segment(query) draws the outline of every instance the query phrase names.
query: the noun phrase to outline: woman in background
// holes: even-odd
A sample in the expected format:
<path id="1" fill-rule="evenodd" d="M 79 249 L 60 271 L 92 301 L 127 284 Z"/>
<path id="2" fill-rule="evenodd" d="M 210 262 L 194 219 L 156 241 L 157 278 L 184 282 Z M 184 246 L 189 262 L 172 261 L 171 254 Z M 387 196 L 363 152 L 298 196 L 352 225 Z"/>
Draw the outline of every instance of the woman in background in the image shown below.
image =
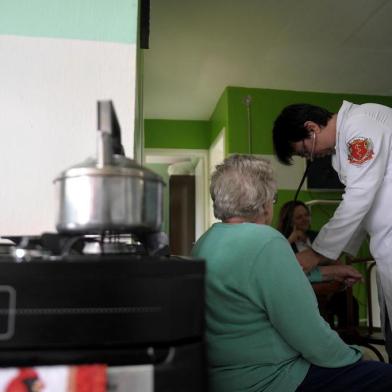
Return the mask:
<path id="1" fill-rule="evenodd" d="M 223 222 L 213 225 L 196 243 L 192 252 L 194 256 L 206 260 L 206 333 L 210 392 L 258 392 L 363 391 L 392 391 L 392 366 L 379 362 L 361 361 L 361 351 L 356 347 L 345 344 L 320 315 L 313 290 L 285 237 L 270 226 L 273 215 L 273 206 L 276 184 L 272 169 L 268 161 L 251 155 L 232 155 L 217 167 L 212 176 L 210 190 L 213 201 L 215 216 Z M 341 278 L 353 283 L 362 277 L 353 267 L 342 265 L 335 271 Z"/>
<path id="2" fill-rule="evenodd" d="M 287 202 L 281 207 L 278 224 L 278 229 L 289 241 L 295 253 L 303 250 L 308 247 L 311 247 L 311 244 L 318 232 L 310 230 L 310 224 L 311 220 L 310 211 L 306 204 L 298 200 L 296 201 L 291 201 Z"/>
<path id="3" fill-rule="evenodd" d="M 294 252 L 297 253 L 307 248 L 311 248 L 311 244 L 316 237 L 318 232 L 310 229 L 311 219 L 310 211 L 307 205 L 301 201 L 297 200 L 293 200 L 285 203 L 281 208 L 277 228 L 288 240 Z M 331 317 L 336 316 L 338 329 L 343 329 L 348 326 L 347 301 L 347 296 L 346 291 L 341 290 L 331 294 L 323 305 L 325 312 Z M 325 266 L 323 267 L 317 267 L 310 271 L 307 275 L 311 283 L 315 283 L 330 279 L 330 277 L 324 277 L 320 272 Z M 357 326 L 359 322 L 359 308 L 357 300 L 353 297 L 353 323 Z M 334 268 L 333 265 L 328 268 Z"/>

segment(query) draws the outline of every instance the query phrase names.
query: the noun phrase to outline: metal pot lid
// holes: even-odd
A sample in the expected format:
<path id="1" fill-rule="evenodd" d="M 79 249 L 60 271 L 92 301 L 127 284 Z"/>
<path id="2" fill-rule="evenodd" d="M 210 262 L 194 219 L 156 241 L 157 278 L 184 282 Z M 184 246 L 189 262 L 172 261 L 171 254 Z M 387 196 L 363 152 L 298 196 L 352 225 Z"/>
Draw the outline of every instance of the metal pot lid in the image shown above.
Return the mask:
<path id="1" fill-rule="evenodd" d="M 142 178 L 142 179 L 164 183 L 161 177 L 150 170 L 140 165 L 134 160 L 121 155 L 113 155 L 111 165 L 100 166 L 96 158 L 88 158 L 84 161 L 65 170 L 53 181 L 55 182 L 67 178 L 83 176 L 124 176 Z"/>

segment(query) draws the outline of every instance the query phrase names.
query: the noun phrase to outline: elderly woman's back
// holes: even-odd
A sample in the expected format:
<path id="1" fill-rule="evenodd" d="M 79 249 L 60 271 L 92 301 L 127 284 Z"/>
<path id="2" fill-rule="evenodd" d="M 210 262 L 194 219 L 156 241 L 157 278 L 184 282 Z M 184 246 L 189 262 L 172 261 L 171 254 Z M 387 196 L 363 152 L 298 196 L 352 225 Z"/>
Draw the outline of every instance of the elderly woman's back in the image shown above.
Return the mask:
<path id="1" fill-rule="evenodd" d="M 207 260 L 207 337 L 210 377 L 212 391 L 294 391 L 304 378 L 312 361 L 324 367 L 348 365 L 360 359 L 360 352 L 345 345 L 318 314 L 316 301 L 309 283 L 294 256 L 285 238 L 269 226 L 250 223 L 236 224 L 217 223 L 198 242 L 194 249 L 194 254 Z M 326 346 L 319 342 L 330 342 Z"/>
<path id="2" fill-rule="evenodd" d="M 215 215 L 224 223 L 216 223 L 198 240 L 192 254 L 207 261 L 207 344 L 210 387 L 212 392 L 249 391 L 263 391 L 286 392 L 295 391 L 305 379 L 312 364 L 328 368 L 335 368 L 353 364 L 362 357 L 358 348 L 347 346 L 320 316 L 313 291 L 288 242 L 280 233 L 269 226 L 272 216 L 272 202 L 276 187 L 271 168 L 264 160 L 250 156 L 232 156 L 218 167 L 212 178 L 211 192 L 214 203 Z"/>

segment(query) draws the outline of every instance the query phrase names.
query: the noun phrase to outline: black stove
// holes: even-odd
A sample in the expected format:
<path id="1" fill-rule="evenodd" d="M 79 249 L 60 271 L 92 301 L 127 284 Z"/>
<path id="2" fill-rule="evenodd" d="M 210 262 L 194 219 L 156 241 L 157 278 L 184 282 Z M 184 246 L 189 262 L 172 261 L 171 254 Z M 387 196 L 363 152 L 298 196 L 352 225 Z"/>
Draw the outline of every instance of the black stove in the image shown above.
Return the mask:
<path id="1" fill-rule="evenodd" d="M 0 262 L 2 257 L 9 258 L 13 258 L 17 261 L 48 260 L 64 260 L 71 255 L 88 255 L 93 254 L 102 256 L 116 254 L 128 255 L 169 256 L 169 247 L 167 237 L 163 232 L 138 234 L 140 235 L 107 232 L 100 234 L 91 234 L 69 235 L 54 233 L 44 233 L 38 236 L 5 236 L 1 237 L 0 246 Z"/>
<path id="2" fill-rule="evenodd" d="M 61 364 L 105 363 L 111 365 L 154 364 L 155 391 L 204 391 L 204 362 L 203 345 L 204 323 L 204 263 L 200 260 L 168 255 L 163 234 L 157 233 L 139 239 L 131 235 L 104 234 L 97 236 L 66 236 L 53 233 L 47 233 L 40 236 L 4 237 L 13 243 L 0 245 L 0 366 L 29 366 Z"/>

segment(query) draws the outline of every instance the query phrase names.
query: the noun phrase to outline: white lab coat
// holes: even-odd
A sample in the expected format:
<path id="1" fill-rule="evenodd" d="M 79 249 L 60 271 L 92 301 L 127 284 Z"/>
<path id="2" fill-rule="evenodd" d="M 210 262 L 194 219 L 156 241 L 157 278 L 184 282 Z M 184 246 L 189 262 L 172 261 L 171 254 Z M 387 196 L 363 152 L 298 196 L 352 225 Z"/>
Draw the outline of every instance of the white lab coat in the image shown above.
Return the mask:
<path id="1" fill-rule="evenodd" d="M 312 245 L 314 250 L 331 259 L 336 259 L 342 251 L 355 255 L 367 232 L 370 236 L 370 250 L 376 262 L 381 284 L 379 295 L 381 299 L 381 319 L 384 326 L 384 310 L 386 304 L 389 318 L 392 322 L 392 109 L 378 104 L 369 104 L 357 105 L 344 101 L 338 113 L 337 119 L 336 152 L 332 159 L 332 165 L 337 172 L 342 183 L 346 185 L 343 199 L 332 218 L 322 229 Z M 358 140 L 366 140 L 369 144 L 363 159 L 359 159 L 350 152 L 349 147 Z"/>

